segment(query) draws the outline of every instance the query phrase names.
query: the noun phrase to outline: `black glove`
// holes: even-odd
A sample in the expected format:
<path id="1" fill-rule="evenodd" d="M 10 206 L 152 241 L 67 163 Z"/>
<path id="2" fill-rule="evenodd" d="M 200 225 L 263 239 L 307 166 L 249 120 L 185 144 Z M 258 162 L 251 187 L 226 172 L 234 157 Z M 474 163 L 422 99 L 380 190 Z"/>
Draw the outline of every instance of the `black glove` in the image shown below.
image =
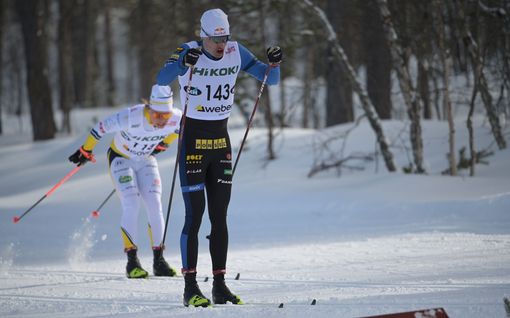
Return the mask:
<path id="1" fill-rule="evenodd" d="M 76 152 L 71 155 L 68 159 L 79 166 L 83 165 L 89 161 L 91 161 L 94 163 L 96 162 L 95 158 L 91 151 L 84 150 L 81 146 Z"/>
<path id="2" fill-rule="evenodd" d="M 267 49 L 267 57 L 270 64 L 280 64 L 282 61 L 282 51 L 280 47 L 278 46 L 272 46 Z"/>
<path id="3" fill-rule="evenodd" d="M 155 147 L 151 154 L 152 155 L 156 155 L 167 150 L 168 146 L 167 144 L 162 141 Z"/>
<path id="4" fill-rule="evenodd" d="M 186 53 L 184 57 L 184 64 L 185 66 L 190 67 L 194 66 L 197 62 L 202 52 L 199 48 L 190 48 Z"/>

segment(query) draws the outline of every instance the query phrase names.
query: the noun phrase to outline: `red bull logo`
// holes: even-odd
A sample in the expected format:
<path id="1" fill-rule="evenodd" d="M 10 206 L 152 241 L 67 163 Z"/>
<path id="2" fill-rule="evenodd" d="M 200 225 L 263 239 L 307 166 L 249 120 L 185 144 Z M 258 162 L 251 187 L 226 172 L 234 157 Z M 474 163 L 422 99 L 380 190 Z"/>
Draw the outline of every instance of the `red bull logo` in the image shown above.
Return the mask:
<path id="1" fill-rule="evenodd" d="M 224 35 L 226 33 L 224 28 L 220 27 L 217 27 L 214 31 L 214 35 Z"/>

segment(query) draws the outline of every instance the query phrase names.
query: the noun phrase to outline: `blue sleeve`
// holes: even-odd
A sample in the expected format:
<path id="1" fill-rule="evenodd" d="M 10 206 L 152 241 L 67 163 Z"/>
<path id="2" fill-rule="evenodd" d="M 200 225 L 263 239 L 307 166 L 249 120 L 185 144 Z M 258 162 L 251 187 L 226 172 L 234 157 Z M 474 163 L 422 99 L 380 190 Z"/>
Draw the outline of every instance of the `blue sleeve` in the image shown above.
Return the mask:
<path id="1" fill-rule="evenodd" d="M 175 80 L 177 76 L 184 75 L 189 67 L 184 66 L 184 61 L 183 63 L 184 56 L 189 48 L 189 45 L 183 44 L 174 51 L 170 57 L 165 63 L 163 67 L 159 72 L 156 78 L 156 83 L 159 85 L 168 85 Z"/>
<path id="2" fill-rule="evenodd" d="M 242 45 L 238 43 L 241 59 L 241 70 L 242 70 L 261 81 L 263 80 L 265 73 L 269 65 L 261 62 L 247 49 Z M 272 68 L 268 74 L 267 83 L 269 85 L 277 85 L 280 79 L 280 69 L 279 65 Z"/>

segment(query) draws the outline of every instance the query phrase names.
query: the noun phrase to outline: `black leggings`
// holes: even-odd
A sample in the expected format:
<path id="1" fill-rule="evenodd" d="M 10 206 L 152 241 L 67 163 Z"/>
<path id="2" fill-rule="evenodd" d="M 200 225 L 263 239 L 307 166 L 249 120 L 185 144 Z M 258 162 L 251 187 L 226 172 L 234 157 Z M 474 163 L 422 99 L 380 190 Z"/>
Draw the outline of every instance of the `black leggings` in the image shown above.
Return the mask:
<path id="1" fill-rule="evenodd" d="M 183 273 L 196 272 L 198 249 L 198 234 L 205 208 L 205 200 L 204 189 L 207 194 L 207 201 L 209 217 L 211 224 L 211 231 L 209 239 L 209 248 L 212 261 L 213 273 L 224 273 L 226 266 L 228 243 L 227 210 L 230 199 L 232 183 L 232 172 L 231 147 L 227 129 L 227 120 L 209 121 L 186 118 L 181 153 L 179 160 L 179 167 L 181 186 L 186 211 L 185 221 L 180 240 Z"/>

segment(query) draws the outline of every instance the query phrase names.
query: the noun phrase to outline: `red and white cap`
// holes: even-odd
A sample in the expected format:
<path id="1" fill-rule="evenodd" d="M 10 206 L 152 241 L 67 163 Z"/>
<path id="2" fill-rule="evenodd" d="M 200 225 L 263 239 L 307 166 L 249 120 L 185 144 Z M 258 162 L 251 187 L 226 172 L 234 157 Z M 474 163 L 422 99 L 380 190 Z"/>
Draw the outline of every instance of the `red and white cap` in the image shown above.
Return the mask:
<path id="1" fill-rule="evenodd" d="M 173 106 L 173 95 L 171 90 L 169 86 L 167 85 L 162 86 L 158 85 L 153 85 L 152 87 L 150 99 L 149 103 L 149 107 L 153 110 L 159 112 L 170 112 Z"/>
<path id="2" fill-rule="evenodd" d="M 200 21 L 201 25 L 200 37 L 204 38 L 206 37 L 225 36 L 230 35 L 228 16 L 220 9 L 210 9 L 212 10 L 205 11 L 202 16 Z"/>

